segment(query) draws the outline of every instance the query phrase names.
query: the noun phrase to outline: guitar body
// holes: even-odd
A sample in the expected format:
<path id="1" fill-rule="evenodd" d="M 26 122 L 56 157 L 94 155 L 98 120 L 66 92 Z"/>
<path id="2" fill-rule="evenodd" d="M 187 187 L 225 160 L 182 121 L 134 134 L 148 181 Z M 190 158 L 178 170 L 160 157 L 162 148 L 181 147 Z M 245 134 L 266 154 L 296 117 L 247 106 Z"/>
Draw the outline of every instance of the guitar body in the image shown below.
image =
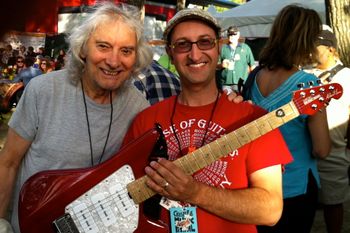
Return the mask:
<path id="1" fill-rule="evenodd" d="M 134 179 L 145 175 L 144 168 L 149 162 L 148 158 L 160 134 L 155 129 L 148 132 L 142 137 L 132 142 L 110 159 L 99 165 L 90 168 L 62 170 L 53 170 L 40 172 L 29 178 L 23 186 L 21 190 L 19 201 L 19 218 L 20 228 L 22 233 L 34 233 L 43 232 L 47 233 L 62 232 L 86 232 L 90 233 L 97 232 L 150 232 L 159 233 L 168 232 L 168 227 L 157 222 L 152 222 L 142 215 L 142 205 L 135 205 L 129 197 L 126 188 L 126 184 Z M 73 219 L 78 229 L 72 229 L 56 231 L 53 222 L 66 214 L 68 212 L 78 217 L 67 216 Z M 118 208 L 113 206 L 114 204 L 118 205 L 128 203 L 128 209 L 124 213 L 117 215 Z M 102 223 L 89 219 L 89 215 L 99 218 L 99 214 L 102 214 Z M 124 224 L 123 222 L 134 224 L 124 230 L 119 227 Z M 110 202 L 104 203 L 100 203 L 101 195 Z M 117 195 L 113 198 L 118 198 L 122 196 L 124 200 L 111 200 L 110 196 Z M 86 210 L 88 211 L 79 216 L 79 213 Z M 92 188 L 102 183 L 105 187 L 100 186 Z M 128 173 L 125 177 L 121 177 L 123 174 Z M 85 201 L 84 199 L 88 200 L 85 204 L 81 204 Z M 122 195 L 120 195 L 121 189 L 123 189 Z M 110 212 L 112 208 L 114 213 Z M 120 177 L 121 181 L 117 181 Z"/>

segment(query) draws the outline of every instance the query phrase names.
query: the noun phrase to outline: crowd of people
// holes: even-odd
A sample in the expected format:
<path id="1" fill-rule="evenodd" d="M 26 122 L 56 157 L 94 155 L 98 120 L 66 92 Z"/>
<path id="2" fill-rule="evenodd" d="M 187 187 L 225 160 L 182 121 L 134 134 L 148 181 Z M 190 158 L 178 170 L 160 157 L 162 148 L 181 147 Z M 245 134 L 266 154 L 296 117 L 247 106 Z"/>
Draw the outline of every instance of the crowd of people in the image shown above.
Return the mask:
<path id="1" fill-rule="evenodd" d="M 61 49 L 56 57 L 52 57 L 46 54 L 44 47 L 39 47 L 36 52 L 32 45 L 26 48 L 23 44 L 18 47 L 14 49 L 9 43 L 4 48 L 0 48 L 0 79 L 14 80 L 14 82 L 21 80 L 20 73 L 25 69 L 32 67 L 37 70 L 32 74 L 39 74 L 51 72 L 51 71 L 63 69 L 65 64 L 66 58 L 66 53 L 64 49 Z"/>
<path id="2" fill-rule="evenodd" d="M 55 64 L 57 71 L 43 62 L 44 55 L 33 54 L 34 61 L 25 56 L 25 48 L 20 48 L 16 61 L 23 61 L 18 77 L 27 69 L 36 69 L 43 74 L 29 82 L 23 77 L 26 88 L 10 120 L 6 142 L 0 154 L 0 232 L 20 232 L 18 204 L 20 189 L 29 177 L 43 170 L 88 168 L 106 162 L 119 151 L 154 127 L 156 123 L 161 126 L 161 138 L 165 139 L 166 158 L 157 158 L 144 166 L 147 187 L 161 197 L 159 213 L 157 219 L 166 224 L 172 232 L 201 232 L 280 233 L 310 232 L 319 201 L 323 203 L 328 233 L 341 233 L 342 203 L 349 197 L 350 135 L 349 123 L 350 103 L 349 68 L 343 67 L 336 52 L 336 38 L 331 30 L 322 30 L 322 23 L 316 11 L 297 5 L 290 5 L 283 8 L 275 19 L 270 36 L 258 59 L 259 64 L 256 68 L 250 48 L 239 40 L 239 29 L 233 26 L 228 29 L 229 45 L 222 45 L 222 29 L 216 19 L 207 12 L 197 8 L 181 10 L 168 22 L 163 34 L 167 56 L 178 72 L 176 76 L 153 60 L 151 49 L 144 39 L 139 9 L 128 5 L 103 2 L 72 32 L 68 39 L 70 48 L 68 58 L 62 50 L 57 60 L 64 61 L 62 66 Z M 301 115 L 286 124 L 263 135 L 252 141 L 246 139 L 260 131 L 257 126 L 244 128 L 245 132 L 231 132 L 255 120 L 289 102 L 299 83 L 317 83 L 318 79 L 325 83 L 338 82 L 342 84 L 345 94 L 338 100 L 332 100 L 328 109 L 311 116 Z M 244 84 L 247 79 L 254 79 L 244 95 L 251 103 L 236 95 L 239 83 Z M 46 232 L 52 226 L 32 225 L 40 232 Z M 155 225 L 148 228 L 137 228 L 136 232 L 151 232 Z M 186 156 L 188 160 L 177 163 L 178 159 Z M 141 152 L 131 156 L 146 156 Z M 254 76 L 247 76 L 255 68 Z M 330 194 L 336 188 L 337 196 Z"/>

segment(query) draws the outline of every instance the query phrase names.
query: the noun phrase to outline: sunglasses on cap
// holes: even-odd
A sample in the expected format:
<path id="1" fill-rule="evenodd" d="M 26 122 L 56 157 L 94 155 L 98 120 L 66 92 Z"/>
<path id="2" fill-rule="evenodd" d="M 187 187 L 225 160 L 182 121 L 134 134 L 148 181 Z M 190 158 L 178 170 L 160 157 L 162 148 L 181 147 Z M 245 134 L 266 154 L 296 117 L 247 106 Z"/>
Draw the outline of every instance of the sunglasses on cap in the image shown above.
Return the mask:
<path id="1" fill-rule="evenodd" d="M 177 41 L 171 45 L 169 46 L 177 53 L 184 53 L 188 52 L 192 50 L 192 45 L 195 44 L 196 44 L 199 49 L 202 50 L 209 50 L 215 47 L 216 43 L 217 43 L 217 39 L 209 38 L 203 38 L 194 42 L 186 40 L 183 40 Z"/>

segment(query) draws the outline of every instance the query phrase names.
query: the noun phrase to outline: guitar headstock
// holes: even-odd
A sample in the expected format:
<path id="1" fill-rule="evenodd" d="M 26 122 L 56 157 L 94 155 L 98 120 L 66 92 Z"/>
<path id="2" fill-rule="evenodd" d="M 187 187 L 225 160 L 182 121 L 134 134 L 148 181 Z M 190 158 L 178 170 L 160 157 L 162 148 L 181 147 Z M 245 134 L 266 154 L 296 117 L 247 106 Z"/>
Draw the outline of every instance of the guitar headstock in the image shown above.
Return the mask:
<path id="1" fill-rule="evenodd" d="M 337 83 L 331 83 L 329 84 L 322 85 L 295 91 L 293 94 L 293 101 L 298 110 L 300 114 L 312 115 L 323 108 L 323 107 L 327 106 L 329 102 L 332 98 L 337 99 L 341 97 L 343 93 L 343 89 L 341 85 Z"/>

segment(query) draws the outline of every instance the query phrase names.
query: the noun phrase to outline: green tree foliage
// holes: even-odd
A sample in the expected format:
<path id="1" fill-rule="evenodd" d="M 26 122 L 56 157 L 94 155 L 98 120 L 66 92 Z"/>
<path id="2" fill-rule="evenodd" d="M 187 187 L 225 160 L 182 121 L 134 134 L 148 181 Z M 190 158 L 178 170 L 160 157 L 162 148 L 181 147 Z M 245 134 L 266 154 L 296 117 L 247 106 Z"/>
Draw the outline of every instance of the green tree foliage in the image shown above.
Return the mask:
<path id="1" fill-rule="evenodd" d="M 216 6 L 214 6 L 217 12 L 222 12 L 226 10 L 227 10 L 227 8 Z M 238 4 L 242 4 L 246 3 L 246 0 L 232 0 L 230 1 Z"/>

